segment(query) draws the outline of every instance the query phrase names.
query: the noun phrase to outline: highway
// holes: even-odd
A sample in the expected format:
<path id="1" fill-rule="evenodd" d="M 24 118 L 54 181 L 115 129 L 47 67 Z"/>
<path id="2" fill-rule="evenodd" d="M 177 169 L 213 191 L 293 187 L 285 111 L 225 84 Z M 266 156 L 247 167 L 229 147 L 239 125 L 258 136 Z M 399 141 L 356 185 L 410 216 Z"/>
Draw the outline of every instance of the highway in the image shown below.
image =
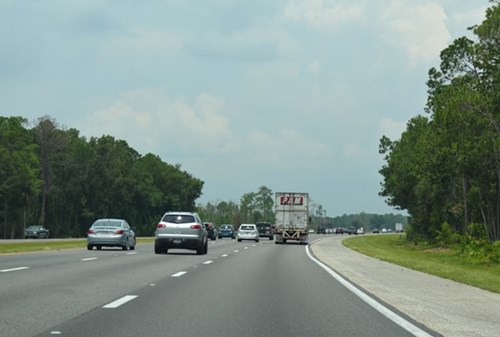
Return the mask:
<path id="1" fill-rule="evenodd" d="M 275 245 L 273 241 L 262 240 L 258 243 L 248 241 L 240 243 L 229 239 L 210 241 L 207 255 L 196 255 L 194 251 L 172 250 L 166 255 L 154 255 L 152 243 L 137 245 L 135 252 L 108 248 L 100 251 L 81 249 L 0 256 L 0 336 L 11 337 L 46 336 L 122 336 L 219 336 L 271 336 L 275 337 L 308 336 L 368 336 L 373 337 L 438 336 L 433 332 L 406 318 L 408 325 L 396 324 L 391 315 L 391 309 L 377 310 L 365 300 L 336 279 L 322 266 L 315 261 L 307 246 L 294 244 Z"/>

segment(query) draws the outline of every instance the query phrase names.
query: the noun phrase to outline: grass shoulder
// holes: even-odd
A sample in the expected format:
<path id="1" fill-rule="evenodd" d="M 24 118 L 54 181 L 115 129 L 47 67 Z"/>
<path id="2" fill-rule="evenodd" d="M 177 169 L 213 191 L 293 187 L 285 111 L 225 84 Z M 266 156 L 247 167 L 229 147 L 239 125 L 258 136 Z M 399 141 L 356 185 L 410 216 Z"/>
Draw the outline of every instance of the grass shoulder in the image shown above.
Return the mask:
<path id="1" fill-rule="evenodd" d="M 392 234 L 387 235 L 380 235 L 360 236 L 344 239 L 342 242 L 345 246 L 366 255 L 415 270 L 445 278 L 493 292 L 500 293 L 500 264 L 496 263 L 485 263 L 474 259 L 461 256 L 458 249 L 442 249 L 424 245 L 414 245 L 408 242 L 404 234 Z"/>

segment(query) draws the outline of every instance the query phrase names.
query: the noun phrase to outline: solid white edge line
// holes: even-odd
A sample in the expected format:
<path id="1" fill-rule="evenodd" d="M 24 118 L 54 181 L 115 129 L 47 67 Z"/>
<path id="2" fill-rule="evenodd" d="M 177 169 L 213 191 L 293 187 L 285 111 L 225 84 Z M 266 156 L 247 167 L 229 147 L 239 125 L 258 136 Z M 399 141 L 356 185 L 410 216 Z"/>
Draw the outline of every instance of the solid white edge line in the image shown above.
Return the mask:
<path id="1" fill-rule="evenodd" d="M 14 268 L 8 269 L 0 270 L 0 272 L 6 272 L 17 271 L 29 269 L 29 267 L 16 267 L 18 268 Z"/>
<path id="2" fill-rule="evenodd" d="M 208 261 L 203 262 L 203 264 L 207 265 L 212 263 L 213 261 L 212 260 L 208 260 Z"/>
<path id="3" fill-rule="evenodd" d="M 378 302 L 357 288 L 329 267 L 317 259 L 311 254 L 309 250 L 309 246 L 306 246 L 306 252 L 309 258 L 317 264 L 322 268 L 354 294 L 392 321 L 417 337 L 433 337 L 429 334 L 395 313 Z"/>
<path id="4" fill-rule="evenodd" d="M 103 306 L 103 308 L 113 308 L 113 309 L 118 307 L 138 297 L 137 295 L 128 295 L 119 299 L 108 304 Z"/>

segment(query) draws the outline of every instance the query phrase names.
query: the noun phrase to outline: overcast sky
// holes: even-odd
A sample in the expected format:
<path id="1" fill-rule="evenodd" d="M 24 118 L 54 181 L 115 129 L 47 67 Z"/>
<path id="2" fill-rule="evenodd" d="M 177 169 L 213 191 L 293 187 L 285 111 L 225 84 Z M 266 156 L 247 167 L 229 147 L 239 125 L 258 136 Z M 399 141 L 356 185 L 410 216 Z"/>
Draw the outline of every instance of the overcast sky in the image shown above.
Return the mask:
<path id="1" fill-rule="evenodd" d="M 379 196 L 382 178 L 378 172 L 384 163 L 378 151 L 379 140 L 383 134 L 394 140 L 399 138 L 409 119 L 425 112 L 427 71 L 439 65 L 439 53 L 458 37 L 472 35 L 466 28 L 484 21 L 488 0 L 161 0 L 72 0 L 0 0 L 0 115 L 21 116 L 32 122 L 43 116 L 52 116 L 62 127 L 78 129 L 84 137 L 108 135 L 124 140 L 141 154 L 153 153 L 204 181 L 203 195 L 197 202 L 239 201 L 243 193 L 256 192 L 263 184 L 275 192 L 308 192 L 313 201 L 323 206 L 329 216 L 356 213 L 398 213 Z"/>

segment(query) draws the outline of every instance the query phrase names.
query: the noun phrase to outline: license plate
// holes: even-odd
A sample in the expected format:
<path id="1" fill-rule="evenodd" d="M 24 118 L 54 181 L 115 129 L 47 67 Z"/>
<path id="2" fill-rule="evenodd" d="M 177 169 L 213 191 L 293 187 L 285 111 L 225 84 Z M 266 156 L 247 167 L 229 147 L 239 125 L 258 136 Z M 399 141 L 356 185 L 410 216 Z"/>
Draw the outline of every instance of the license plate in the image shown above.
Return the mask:
<path id="1" fill-rule="evenodd" d="M 173 242 L 175 244 L 180 244 L 181 242 L 181 240 L 179 239 L 174 239 Z"/>

